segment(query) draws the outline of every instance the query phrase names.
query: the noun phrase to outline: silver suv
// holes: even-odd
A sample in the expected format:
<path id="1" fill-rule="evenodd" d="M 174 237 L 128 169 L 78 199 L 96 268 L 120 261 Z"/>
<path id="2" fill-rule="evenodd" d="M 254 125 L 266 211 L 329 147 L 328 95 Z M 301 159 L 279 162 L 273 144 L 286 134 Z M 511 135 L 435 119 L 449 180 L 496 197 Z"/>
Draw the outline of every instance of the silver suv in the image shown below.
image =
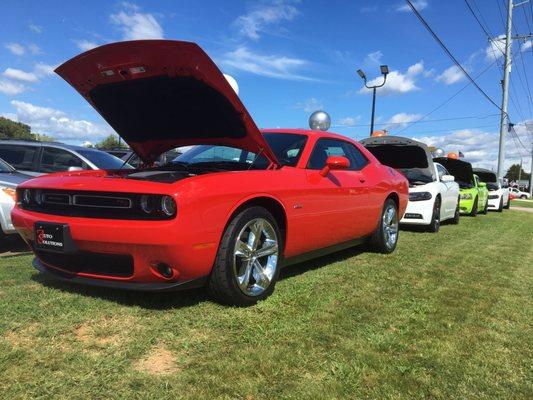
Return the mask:
<path id="1" fill-rule="evenodd" d="M 94 169 L 109 169 L 132 168 L 117 157 L 96 149 L 53 142 L 46 142 L 19 140 L 0 140 L 0 157 L 19 171 L 34 176 L 55 172 Z"/>

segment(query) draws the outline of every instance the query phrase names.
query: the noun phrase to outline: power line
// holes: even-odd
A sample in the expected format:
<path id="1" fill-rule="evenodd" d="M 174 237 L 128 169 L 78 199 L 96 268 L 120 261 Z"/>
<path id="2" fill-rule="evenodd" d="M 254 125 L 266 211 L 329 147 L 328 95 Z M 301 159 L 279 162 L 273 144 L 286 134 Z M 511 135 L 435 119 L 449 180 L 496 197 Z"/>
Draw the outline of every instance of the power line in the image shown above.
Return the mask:
<path id="1" fill-rule="evenodd" d="M 461 88 L 443 102 L 416 121 L 414 121 L 406 126 L 401 130 L 397 133 L 400 133 L 417 123 L 423 122 L 425 118 L 437 111 L 446 105 L 468 87 L 472 84 L 469 82 Z M 476 76 L 475 76 L 474 80 L 480 77 L 492 67 L 495 65 L 497 60 L 495 60 Z"/>
<path id="2" fill-rule="evenodd" d="M 433 37 L 438 43 L 445 52 L 456 65 L 465 75 L 484 97 L 497 108 L 501 111 L 503 111 L 499 105 L 480 87 L 465 69 L 453 55 L 451 52 L 442 41 L 425 20 L 415 7 L 410 0 L 406 0 L 408 4 L 423 25 L 426 29 Z"/>

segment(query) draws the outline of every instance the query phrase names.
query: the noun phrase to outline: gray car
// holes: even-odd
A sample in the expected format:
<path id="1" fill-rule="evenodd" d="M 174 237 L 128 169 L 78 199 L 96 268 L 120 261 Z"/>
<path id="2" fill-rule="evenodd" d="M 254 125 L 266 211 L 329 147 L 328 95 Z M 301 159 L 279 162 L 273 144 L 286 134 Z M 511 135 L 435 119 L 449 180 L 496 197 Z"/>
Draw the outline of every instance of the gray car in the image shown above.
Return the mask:
<path id="1" fill-rule="evenodd" d="M 2 160 L 0 158 L 0 239 L 5 235 L 11 234 L 15 234 L 16 232 L 11 221 L 11 211 L 15 204 L 15 190 L 17 185 L 31 178 L 32 176 L 18 172 L 11 166 Z"/>
<path id="2" fill-rule="evenodd" d="M 53 172 L 70 171 L 93 169 L 109 169 L 132 168 L 118 158 L 112 155 L 96 149 L 79 146 L 63 144 L 64 143 L 18 140 L 0 140 L 0 157 L 19 171 L 33 176 L 37 176 Z"/>

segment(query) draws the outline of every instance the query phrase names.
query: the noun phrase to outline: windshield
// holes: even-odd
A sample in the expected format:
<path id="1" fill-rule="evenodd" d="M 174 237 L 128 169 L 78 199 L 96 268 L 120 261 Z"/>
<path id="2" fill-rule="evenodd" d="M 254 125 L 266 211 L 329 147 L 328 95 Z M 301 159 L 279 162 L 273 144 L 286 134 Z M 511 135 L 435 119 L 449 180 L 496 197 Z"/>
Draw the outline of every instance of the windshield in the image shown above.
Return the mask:
<path id="1" fill-rule="evenodd" d="M 486 183 L 488 190 L 494 190 L 494 191 L 499 189 L 499 184 L 494 182 L 488 182 Z"/>
<path id="2" fill-rule="evenodd" d="M 89 160 L 91 162 L 99 169 L 111 170 L 112 169 L 119 169 L 123 168 L 128 169 L 133 169 L 129 164 L 124 164 L 124 161 L 110 154 L 106 153 L 102 151 L 94 150 L 77 150 L 78 153 Z"/>
<path id="3" fill-rule="evenodd" d="M 184 164 L 188 166 L 202 166 L 225 167 L 232 169 L 264 169 L 270 164 L 265 156 L 241 149 L 226 146 L 206 145 L 199 145 L 172 160 L 170 164 Z M 282 165 L 292 166 L 296 166 L 307 140 L 307 136 L 305 135 L 278 133 L 265 133 L 264 136 L 270 147 Z"/>
<path id="4" fill-rule="evenodd" d="M 0 173 L 10 173 L 15 171 L 16 170 L 4 161 L 0 159 Z"/>

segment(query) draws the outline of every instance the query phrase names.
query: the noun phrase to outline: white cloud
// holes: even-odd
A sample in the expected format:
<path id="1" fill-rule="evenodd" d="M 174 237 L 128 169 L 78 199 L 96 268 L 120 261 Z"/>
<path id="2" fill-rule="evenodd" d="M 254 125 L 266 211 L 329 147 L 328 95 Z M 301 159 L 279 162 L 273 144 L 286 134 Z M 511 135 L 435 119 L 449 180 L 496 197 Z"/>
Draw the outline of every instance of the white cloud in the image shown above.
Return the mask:
<path id="1" fill-rule="evenodd" d="M 15 55 L 21 56 L 22 55 L 25 53 L 25 48 L 21 45 L 17 43 L 8 43 L 4 45 L 9 51 Z"/>
<path id="2" fill-rule="evenodd" d="M 412 2 L 415 8 L 420 11 L 421 10 L 425 9 L 428 5 L 428 1 L 426 0 L 414 0 Z M 407 12 L 411 11 L 411 9 L 408 4 L 404 4 L 402 5 L 397 7 L 396 10 L 400 12 Z"/>
<path id="3" fill-rule="evenodd" d="M 36 82 L 38 81 L 38 77 L 34 73 L 30 72 L 26 72 L 18 69 L 10 68 L 6 68 L 2 75 L 8 78 L 15 80 L 27 82 Z"/>
<path id="4" fill-rule="evenodd" d="M 93 140 L 105 137 L 113 131 L 109 127 L 84 120 L 78 120 L 71 117 L 59 110 L 51 108 L 38 106 L 25 102 L 12 100 L 11 104 L 15 109 L 15 113 L 11 117 L 17 121 L 25 123 L 31 126 L 33 131 L 43 134 L 46 134 L 58 139 L 69 140 L 77 140 L 81 141 L 89 138 Z"/>
<path id="5" fill-rule="evenodd" d="M 55 66 L 50 65 L 40 62 L 36 64 L 35 63 L 34 72 L 39 78 L 54 75 L 54 69 L 57 67 Z"/>
<path id="6" fill-rule="evenodd" d="M 10 96 L 19 94 L 23 92 L 27 89 L 24 85 L 6 80 L 0 79 L 0 93 L 2 93 Z"/>
<path id="7" fill-rule="evenodd" d="M 368 65 L 373 66 L 382 64 L 381 63 L 381 59 L 383 55 L 383 53 L 379 50 L 376 51 L 368 54 L 365 59 L 365 64 Z"/>
<path id="8" fill-rule="evenodd" d="M 398 129 L 405 126 L 409 123 L 416 121 L 423 117 L 423 114 L 419 114 L 397 113 L 390 118 L 387 122 L 386 129 L 392 128 L 394 129 Z"/>
<path id="9" fill-rule="evenodd" d="M 277 55 L 266 55 L 252 52 L 246 46 L 241 46 L 234 51 L 225 53 L 220 61 L 222 66 L 238 70 L 249 72 L 257 75 L 280 79 L 303 81 L 303 80 L 310 81 L 315 80 L 302 75 L 297 72 L 311 64 L 306 60 Z"/>
<path id="10" fill-rule="evenodd" d="M 163 29 L 152 14 L 148 13 L 141 13 L 139 7 L 134 4 L 126 2 L 122 2 L 121 4 L 124 10 L 110 16 L 111 22 L 118 26 L 122 32 L 124 40 L 155 39 L 159 39 L 164 37 Z"/>
<path id="11" fill-rule="evenodd" d="M 405 73 L 395 70 L 392 71 L 388 74 L 386 84 L 382 87 L 376 90 L 382 95 L 402 94 L 420 89 L 416 85 L 416 77 L 420 75 L 424 70 L 423 60 L 419 62 L 410 66 Z M 378 85 L 382 83 L 384 77 L 380 76 L 367 82 L 369 86 Z M 359 90 L 359 94 L 367 94 L 371 93 L 371 90 L 364 87 Z"/>
<path id="12" fill-rule="evenodd" d="M 521 51 L 524 52 L 532 48 L 533 46 L 533 40 L 529 39 L 524 42 L 521 47 Z"/>
<path id="13" fill-rule="evenodd" d="M 258 40 L 261 34 L 267 31 L 267 27 L 282 21 L 290 21 L 300 13 L 294 5 L 293 7 L 294 1 L 281 0 L 276 0 L 268 4 L 264 4 L 258 5 L 248 13 L 237 17 L 234 23 L 238 28 L 241 35 L 253 40 Z"/>
<path id="14" fill-rule="evenodd" d="M 34 55 L 38 55 L 43 53 L 42 51 L 37 45 L 33 44 L 29 44 L 28 46 L 27 44 L 27 48 L 30 53 Z"/>
<path id="15" fill-rule="evenodd" d="M 497 166 L 499 139 L 499 132 L 496 126 L 493 132 L 469 129 L 451 131 L 447 134 L 435 136 L 429 136 L 417 137 L 416 139 L 430 145 L 442 148 L 447 152 L 455 151 L 460 151 L 465 154 L 465 160 L 472 163 L 475 166 L 496 170 Z M 531 155 L 524 149 L 519 150 L 509 134 L 506 138 L 505 168 L 518 161 L 521 153 L 525 163 L 529 161 Z M 528 136 L 527 130 L 524 124 L 515 125 L 515 130 L 523 144 L 527 147 L 530 142 Z M 533 123 L 533 119 L 526 122 Z"/>
<path id="16" fill-rule="evenodd" d="M 463 72 L 458 66 L 454 65 L 445 70 L 443 73 L 436 77 L 436 81 L 445 83 L 446 85 L 450 85 L 460 81 L 464 79 L 465 77 L 464 73 Z"/>
<path id="17" fill-rule="evenodd" d="M 75 42 L 79 49 L 83 51 L 87 51 L 92 49 L 98 47 L 98 43 L 92 41 L 84 40 L 76 40 Z"/>
<path id="18" fill-rule="evenodd" d="M 29 26 L 28 26 L 31 31 L 38 34 L 41 34 L 43 31 L 42 27 L 38 25 L 34 24 L 29 24 Z"/>
<path id="19" fill-rule="evenodd" d="M 361 120 L 361 116 L 358 116 L 354 117 L 350 117 L 340 118 L 337 123 L 337 126 L 344 126 L 348 127 L 353 126 Z"/>
<path id="20" fill-rule="evenodd" d="M 493 61 L 502 57 L 503 57 L 505 50 L 505 35 L 500 35 L 497 37 L 492 39 L 489 44 L 485 50 L 485 56 L 488 61 Z"/>
<path id="21" fill-rule="evenodd" d="M 294 108 L 298 109 L 302 109 L 303 111 L 307 113 L 311 113 L 315 111 L 323 109 L 324 107 L 321 101 L 313 97 L 314 98 L 309 98 L 303 101 L 304 102 L 299 102 L 295 104 Z"/>

